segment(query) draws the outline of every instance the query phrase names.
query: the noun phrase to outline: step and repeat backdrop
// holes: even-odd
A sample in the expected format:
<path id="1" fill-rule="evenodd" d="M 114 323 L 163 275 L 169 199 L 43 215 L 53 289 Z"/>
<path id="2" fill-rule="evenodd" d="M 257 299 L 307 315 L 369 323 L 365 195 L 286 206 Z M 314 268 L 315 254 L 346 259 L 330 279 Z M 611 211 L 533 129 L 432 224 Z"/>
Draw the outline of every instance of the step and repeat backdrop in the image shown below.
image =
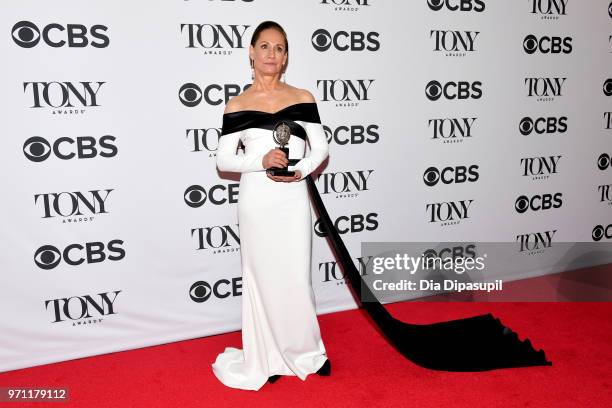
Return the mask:
<path id="1" fill-rule="evenodd" d="M 240 330 L 241 293 L 240 236 L 236 217 L 240 175 L 218 173 L 215 158 L 225 103 L 252 83 L 247 49 L 255 27 L 264 20 L 275 20 L 287 30 L 290 56 L 285 82 L 314 94 L 330 145 L 330 157 L 316 173 L 316 184 L 337 227 L 359 267 L 364 268 L 363 242 L 464 242 L 448 250 L 458 251 L 480 242 L 504 242 L 513 254 L 506 281 L 610 262 L 610 252 L 589 249 L 589 244 L 612 242 L 612 3 L 608 0 L 418 0 L 305 0 L 289 2 L 268 0 L 217 0 L 49 2 L 27 0 L 2 4 L 0 13 L 2 138 L 1 142 L 0 371 Z M 357 307 L 323 232 L 314 221 L 312 275 L 319 314 Z M 580 251 L 558 253 L 556 244 L 581 243 Z"/>

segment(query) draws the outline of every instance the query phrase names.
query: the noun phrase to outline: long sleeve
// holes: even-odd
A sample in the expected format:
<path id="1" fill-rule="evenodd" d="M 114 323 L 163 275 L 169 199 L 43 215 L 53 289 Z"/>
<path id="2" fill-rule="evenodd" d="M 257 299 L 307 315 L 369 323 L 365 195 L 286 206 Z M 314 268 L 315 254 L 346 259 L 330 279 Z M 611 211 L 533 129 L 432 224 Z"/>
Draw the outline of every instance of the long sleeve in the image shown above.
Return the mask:
<path id="1" fill-rule="evenodd" d="M 236 152 L 240 138 L 241 131 L 236 131 L 221 136 L 218 145 L 216 160 L 217 167 L 220 171 L 239 172 L 239 173 L 265 170 L 262 163 L 263 154 L 254 154 L 250 153 L 242 154 L 237 154 Z"/>
<path id="2" fill-rule="evenodd" d="M 294 166 L 293 170 L 300 170 L 302 179 L 304 178 L 316 169 L 327 157 L 329 153 L 329 147 L 322 124 L 321 123 L 303 122 L 305 127 L 310 147 L 310 152 L 308 156 L 303 158 Z"/>

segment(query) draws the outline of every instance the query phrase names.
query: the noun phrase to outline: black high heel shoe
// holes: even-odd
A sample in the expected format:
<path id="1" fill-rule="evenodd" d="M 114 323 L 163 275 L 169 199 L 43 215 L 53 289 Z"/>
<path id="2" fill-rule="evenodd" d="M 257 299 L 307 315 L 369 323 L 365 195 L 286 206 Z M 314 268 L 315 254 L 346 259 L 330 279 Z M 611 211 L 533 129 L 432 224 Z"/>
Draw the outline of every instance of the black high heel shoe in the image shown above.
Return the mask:
<path id="1" fill-rule="evenodd" d="M 282 375 L 274 375 L 269 377 L 268 382 L 272 384 L 273 383 L 277 381 L 281 376 Z"/>
<path id="2" fill-rule="evenodd" d="M 316 373 L 317 375 L 324 376 L 330 376 L 331 372 L 331 363 L 329 359 L 327 359 L 323 365 L 321 367 Z"/>

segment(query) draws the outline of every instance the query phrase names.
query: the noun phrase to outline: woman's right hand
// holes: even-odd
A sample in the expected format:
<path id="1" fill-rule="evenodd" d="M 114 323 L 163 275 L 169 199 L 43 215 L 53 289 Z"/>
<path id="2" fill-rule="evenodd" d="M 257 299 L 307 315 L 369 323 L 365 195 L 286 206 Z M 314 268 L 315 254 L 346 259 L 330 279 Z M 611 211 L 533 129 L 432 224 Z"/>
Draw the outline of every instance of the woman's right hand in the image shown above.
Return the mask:
<path id="1" fill-rule="evenodd" d="M 265 169 L 268 169 L 272 167 L 280 167 L 280 168 L 288 166 L 288 161 L 283 151 L 277 148 L 271 150 L 266 154 L 265 154 L 262 160 L 262 164 Z"/>

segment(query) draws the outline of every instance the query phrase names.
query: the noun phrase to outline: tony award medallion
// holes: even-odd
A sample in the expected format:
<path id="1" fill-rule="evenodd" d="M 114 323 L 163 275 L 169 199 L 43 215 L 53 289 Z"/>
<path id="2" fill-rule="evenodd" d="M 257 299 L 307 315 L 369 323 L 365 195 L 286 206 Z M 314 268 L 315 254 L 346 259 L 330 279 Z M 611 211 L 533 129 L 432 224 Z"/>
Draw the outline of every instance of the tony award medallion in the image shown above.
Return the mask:
<path id="1" fill-rule="evenodd" d="M 272 136 L 274 140 L 279 146 L 278 148 L 285 153 L 286 158 L 289 159 L 289 148 L 284 146 L 288 144 L 291 134 L 291 129 L 287 123 L 282 121 L 275 125 Z M 277 176 L 294 176 L 296 172 L 292 171 L 288 171 L 288 167 L 273 167 L 269 169 L 270 174 Z"/>

